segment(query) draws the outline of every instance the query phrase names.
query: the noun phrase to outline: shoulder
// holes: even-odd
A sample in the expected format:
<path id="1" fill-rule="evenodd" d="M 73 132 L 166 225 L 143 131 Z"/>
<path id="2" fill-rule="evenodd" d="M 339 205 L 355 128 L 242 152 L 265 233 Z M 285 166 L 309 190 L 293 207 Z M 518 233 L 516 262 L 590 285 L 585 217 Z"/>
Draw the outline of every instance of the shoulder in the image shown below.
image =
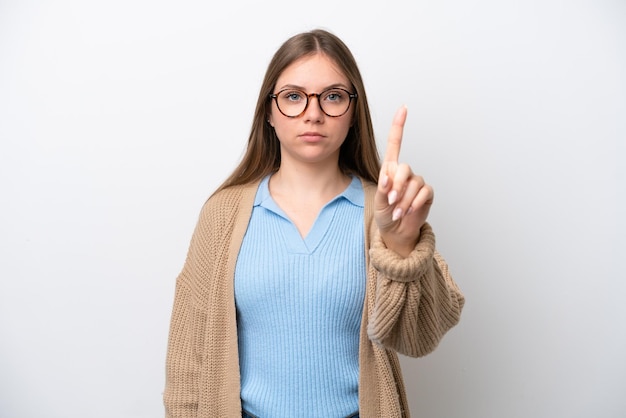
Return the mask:
<path id="1" fill-rule="evenodd" d="M 377 188 L 377 184 L 374 183 L 370 181 L 360 178 L 362 184 L 364 195 L 365 205 L 370 207 L 373 203 Z"/>
<path id="2" fill-rule="evenodd" d="M 226 188 L 218 191 L 209 197 L 204 204 L 201 211 L 201 218 L 207 219 L 220 220 L 236 216 L 243 210 L 246 212 L 251 211 L 259 182 L 256 182 L 242 185 L 232 186 Z"/>
<path id="3" fill-rule="evenodd" d="M 374 220 L 374 200 L 377 189 L 377 184 L 367 180 L 360 178 L 362 184 L 364 195 L 364 225 L 367 236 L 366 246 L 369 247 L 376 234 L 377 228 L 376 222 Z"/>
<path id="4" fill-rule="evenodd" d="M 219 190 L 209 197 L 205 203 L 205 206 L 218 207 L 241 201 L 251 197 L 253 200 L 260 182 L 256 180 L 254 183 L 232 186 Z"/>

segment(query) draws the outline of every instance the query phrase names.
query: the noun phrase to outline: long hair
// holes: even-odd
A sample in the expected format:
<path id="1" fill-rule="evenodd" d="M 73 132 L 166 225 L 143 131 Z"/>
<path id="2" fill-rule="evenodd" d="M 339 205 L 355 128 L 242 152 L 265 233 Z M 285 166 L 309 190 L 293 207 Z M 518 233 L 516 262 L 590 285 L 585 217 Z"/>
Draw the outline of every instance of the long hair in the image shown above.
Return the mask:
<path id="1" fill-rule="evenodd" d="M 352 125 L 340 149 L 339 168 L 345 174 L 353 174 L 375 183 L 380 172 L 380 158 L 376 147 L 375 138 L 365 91 L 361 75 L 353 55 L 346 45 L 335 35 L 325 30 L 318 29 L 298 34 L 290 38 L 277 50 L 269 64 L 260 90 L 246 151 L 241 161 L 232 173 L 216 191 L 235 185 L 248 184 L 260 179 L 278 170 L 281 162 L 280 145 L 274 130 L 268 122 L 272 103 L 269 95 L 273 92 L 278 78 L 287 67 L 300 58 L 320 53 L 330 58 L 347 77 L 358 96 L 354 103 L 355 107 Z"/>

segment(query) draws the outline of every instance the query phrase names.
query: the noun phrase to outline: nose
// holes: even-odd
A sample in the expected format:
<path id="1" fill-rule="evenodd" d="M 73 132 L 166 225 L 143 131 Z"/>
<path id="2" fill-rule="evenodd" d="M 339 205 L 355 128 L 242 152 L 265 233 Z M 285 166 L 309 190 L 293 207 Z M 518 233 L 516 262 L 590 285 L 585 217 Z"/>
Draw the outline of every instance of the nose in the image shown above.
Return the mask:
<path id="1" fill-rule="evenodd" d="M 320 95 L 316 93 L 308 94 L 308 104 L 305 110 L 305 120 L 319 121 L 323 118 L 324 114 L 321 108 Z M 317 103 L 313 103 L 313 99 L 315 99 Z"/>

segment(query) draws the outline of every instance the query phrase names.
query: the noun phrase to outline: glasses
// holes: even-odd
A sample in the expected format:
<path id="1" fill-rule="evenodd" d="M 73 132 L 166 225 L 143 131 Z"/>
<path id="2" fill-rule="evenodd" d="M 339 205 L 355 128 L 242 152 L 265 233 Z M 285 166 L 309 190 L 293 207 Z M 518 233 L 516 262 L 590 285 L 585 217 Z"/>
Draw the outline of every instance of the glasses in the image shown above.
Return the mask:
<path id="1" fill-rule="evenodd" d="M 338 117 L 344 115 L 348 110 L 352 100 L 357 98 L 357 94 L 353 93 L 341 88 L 332 88 L 326 90 L 321 93 L 312 93 L 308 94 L 300 90 L 294 89 L 284 89 L 275 94 L 270 94 L 269 97 L 275 101 L 279 111 L 284 115 L 291 118 L 302 116 L 308 107 L 310 97 L 316 97 L 320 108 L 325 115 L 332 117 Z"/>

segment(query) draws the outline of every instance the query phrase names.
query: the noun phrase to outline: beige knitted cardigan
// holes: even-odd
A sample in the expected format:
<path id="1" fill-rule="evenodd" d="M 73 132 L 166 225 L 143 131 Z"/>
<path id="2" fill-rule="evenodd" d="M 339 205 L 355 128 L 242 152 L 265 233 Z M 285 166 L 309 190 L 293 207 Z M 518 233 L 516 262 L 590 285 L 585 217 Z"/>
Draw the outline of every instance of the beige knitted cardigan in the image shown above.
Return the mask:
<path id="1" fill-rule="evenodd" d="M 250 218 L 258 183 L 228 188 L 211 197 L 202 208 L 183 269 L 177 279 L 167 354 L 164 399 L 166 418 L 218 418 L 241 417 L 239 362 L 233 280 L 237 256 Z M 360 416 L 364 418 L 392 418 L 410 417 L 397 352 L 414 357 L 423 356 L 434 350 L 445 333 L 459 321 L 464 298 L 448 271 L 447 265 L 435 249 L 435 238 L 428 223 L 422 228 L 420 241 L 410 256 L 404 259 L 384 246 L 373 220 L 373 199 L 376 189 L 375 185 L 364 182 L 367 279 L 366 294 L 360 336 L 359 362 L 360 366 L 359 391 Z"/>

